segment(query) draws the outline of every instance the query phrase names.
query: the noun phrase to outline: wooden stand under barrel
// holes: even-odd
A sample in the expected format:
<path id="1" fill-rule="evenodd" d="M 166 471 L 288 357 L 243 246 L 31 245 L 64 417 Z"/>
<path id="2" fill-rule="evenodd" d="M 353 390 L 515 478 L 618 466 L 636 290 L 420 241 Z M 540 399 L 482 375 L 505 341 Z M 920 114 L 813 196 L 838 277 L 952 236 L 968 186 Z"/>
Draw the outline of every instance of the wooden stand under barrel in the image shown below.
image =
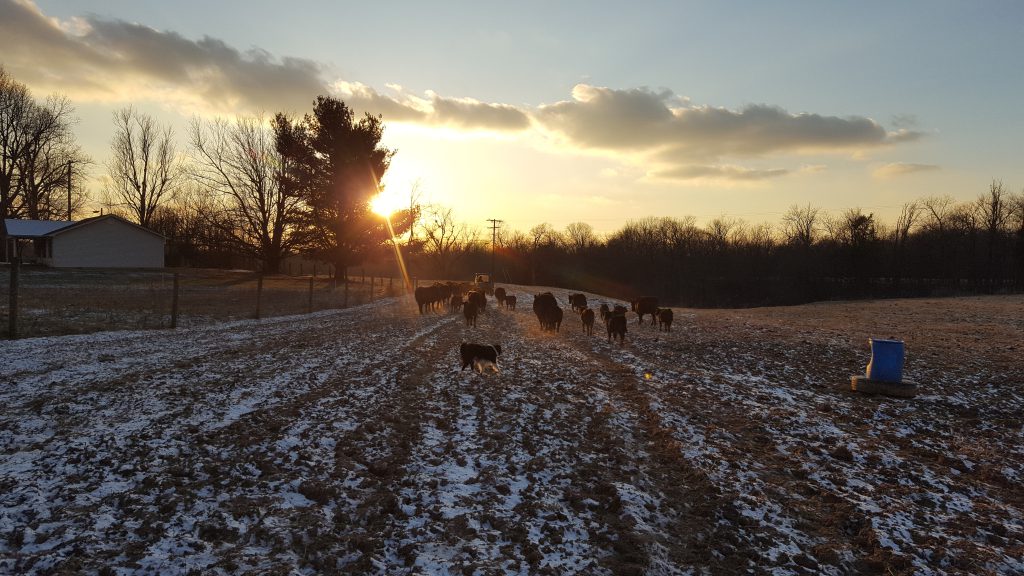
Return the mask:
<path id="1" fill-rule="evenodd" d="M 904 380 L 900 382 L 890 382 L 878 380 L 873 380 L 864 375 L 853 375 L 851 378 L 851 390 L 869 394 L 880 394 L 890 396 L 910 398 L 915 396 L 917 392 L 917 383 L 908 380 Z"/>
<path id="2" fill-rule="evenodd" d="M 914 397 L 917 392 L 917 383 L 902 379 L 902 370 L 904 359 L 903 341 L 894 340 L 868 339 L 872 352 L 872 357 L 867 367 L 865 375 L 851 375 L 851 390 L 869 394 L 879 394 L 904 398 Z"/>

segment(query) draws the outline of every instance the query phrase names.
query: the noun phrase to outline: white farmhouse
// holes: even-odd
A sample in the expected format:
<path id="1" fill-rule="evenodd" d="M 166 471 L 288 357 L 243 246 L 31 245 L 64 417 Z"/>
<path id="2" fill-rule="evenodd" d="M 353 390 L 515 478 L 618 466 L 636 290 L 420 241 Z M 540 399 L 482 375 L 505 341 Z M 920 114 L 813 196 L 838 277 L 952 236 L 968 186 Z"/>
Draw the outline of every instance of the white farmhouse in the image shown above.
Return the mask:
<path id="1" fill-rule="evenodd" d="M 52 267 L 154 268 L 164 267 L 164 236 L 114 215 L 103 215 L 75 222 L 4 219 L 2 234 L 4 240 L 0 256 L 0 260 L 9 261 L 15 254 L 27 262 L 32 261 Z"/>

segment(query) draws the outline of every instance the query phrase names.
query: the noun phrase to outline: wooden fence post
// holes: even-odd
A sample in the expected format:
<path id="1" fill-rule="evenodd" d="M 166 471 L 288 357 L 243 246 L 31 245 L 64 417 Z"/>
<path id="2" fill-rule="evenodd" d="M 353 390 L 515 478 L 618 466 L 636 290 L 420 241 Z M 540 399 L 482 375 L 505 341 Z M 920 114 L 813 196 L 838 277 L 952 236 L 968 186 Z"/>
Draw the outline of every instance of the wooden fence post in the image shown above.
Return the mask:
<path id="1" fill-rule="evenodd" d="M 170 329 L 176 329 L 177 325 L 179 302 L 179 273 L 173 273 L 173 290 L 172 301 L 171 320 Z"/>
<path id="2" fill-rule="evenodd" d="M 308 313 L 313 313 L 313 300 L 314 284 L 314 280 L 311 276 L 309 280 L 308 297 Z"/>
<path id="3" fill-rule="evenodd" d="M 9 340 L 16 340 L 18 337 L 17 323 L 18 311 L 18 294 L 20 267 L 20 257 L 16 256 L 11 259 L 10 278 L 9 305 Z"/>
<path id="4" fill-rule="evenodd" d="M 343 308 L 348 308 L 349 283 L 347 277 L 347 266 L 343 267 L 342 280 L 344 287 Z"/>
<path id="5" fill-rule="evenodd" d="M 375 276 L 371 276 L 370 289 L 369 296 L 369 300 L 371 303 L 374 301 L 374 297 L 375 281 L 376 280 Z"/>
<path id="6" fill-rule="evenodd" d="M 264 274 L 260 273 L 257 278 L 257 286 L 256 305 L 255 318 L 260 320 L 261 316 L 261 305 L 263 286 L 263 275 Z"/>

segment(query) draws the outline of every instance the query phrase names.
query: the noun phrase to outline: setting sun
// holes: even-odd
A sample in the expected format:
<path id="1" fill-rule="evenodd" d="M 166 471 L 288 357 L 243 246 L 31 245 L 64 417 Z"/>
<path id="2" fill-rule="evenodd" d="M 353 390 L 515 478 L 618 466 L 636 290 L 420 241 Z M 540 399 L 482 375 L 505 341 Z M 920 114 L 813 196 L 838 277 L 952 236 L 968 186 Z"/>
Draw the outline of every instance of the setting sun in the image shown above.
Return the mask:
<path id="1" fill-rule="evenodd" d="M 404 207 L 404 199 L 396 194 L 385 191 L 374 197 L 370 202 L 370 207 L 372 211 L 384 217 L 388 217 Z"/>

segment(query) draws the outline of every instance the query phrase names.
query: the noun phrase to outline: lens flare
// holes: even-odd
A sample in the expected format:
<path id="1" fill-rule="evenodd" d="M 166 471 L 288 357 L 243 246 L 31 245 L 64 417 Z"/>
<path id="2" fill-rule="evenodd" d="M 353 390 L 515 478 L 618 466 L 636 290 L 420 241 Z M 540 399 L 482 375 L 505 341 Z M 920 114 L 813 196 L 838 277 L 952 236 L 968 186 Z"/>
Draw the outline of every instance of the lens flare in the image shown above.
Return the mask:
<path id="1" fill-rule="evenodd" d="M 388 217 L 403 207 L 403 199 L 394 194 L 384 191 L 382 191 L 373 198 L 370 202 L 370 207 L 373 212 L 384 217 Z"/>
<path id="2" fill-rule="evenodd" d="M 395 239 L 395 233 L 390 218 L 392 214 L 403 207 L 403 201 L 396 195 L 382 191 L 380 183 L 371 169 L 370 173 L 376 187 L 379 192 L 370 202 L 370 209 L 375 213 L 382 216 L 387 226 L 390 238 L 389 239 L 395 253 L 396 260 L 402 277 L 404 286 L 406 291 L 411 291 L 412 287 L 410 278 L 399 246 Z"/>

